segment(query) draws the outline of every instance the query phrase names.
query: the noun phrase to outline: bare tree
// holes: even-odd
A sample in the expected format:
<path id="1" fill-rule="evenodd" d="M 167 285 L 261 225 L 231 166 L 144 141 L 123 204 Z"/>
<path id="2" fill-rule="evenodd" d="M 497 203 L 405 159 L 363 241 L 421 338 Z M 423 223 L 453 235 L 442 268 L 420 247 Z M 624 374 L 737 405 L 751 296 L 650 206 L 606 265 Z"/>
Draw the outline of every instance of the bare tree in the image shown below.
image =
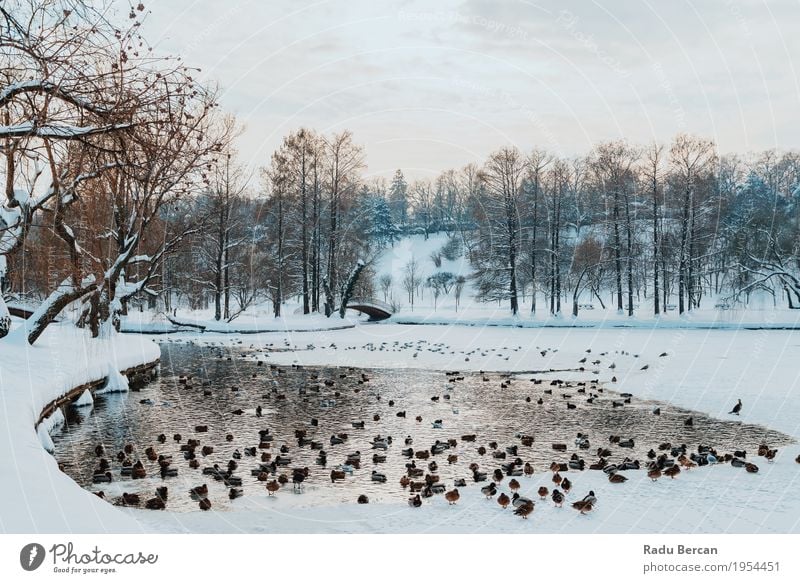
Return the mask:
<path id="1" fill-rule="evenodd" d="M 679 313 L 683 314 L 687 308 L 691 310 L 695 306 L 694 257 L 693 249 L 697 215 L 697 188 L 713 171 L 717 158 L 713 141 L 683 134 L 679 134 L 675 139 L 670 149 L 670 167 L 676 190 L 682 193 L 680 227 L 680 244 L 678 274 Z"/>

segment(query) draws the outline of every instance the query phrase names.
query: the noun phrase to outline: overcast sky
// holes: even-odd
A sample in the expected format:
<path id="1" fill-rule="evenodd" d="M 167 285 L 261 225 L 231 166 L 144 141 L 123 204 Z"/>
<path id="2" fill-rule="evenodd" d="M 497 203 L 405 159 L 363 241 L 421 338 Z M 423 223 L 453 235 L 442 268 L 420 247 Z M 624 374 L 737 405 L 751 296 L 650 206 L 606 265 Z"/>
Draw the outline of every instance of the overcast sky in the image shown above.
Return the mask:
<path id="1" fill-rule="evenodd" d="M 285 133 L 304 125 L 325 133 L 349 128 L 366 150 L 369 174 L 390 175 L 397 167 L 414 177 L 432 176 L 444 169 L 484 159 L 488 152 L 509 143 L 527 151 L 536 145 L 564 155 L 585 154 L 596 141 L 623 137 L 635 142 L 666 141 L 681 130 L 715 138 L 722 152 L 800 147 L 800 33 L 800 4 L 797 0 L 611 1 L 586 2 L 495 0 L 333 0 L 316 2 L 297 0 L 150 0 L 145 31 L 162 51 L 177 52 L 222 87 L 222 107 L 235 113 L 247 128 L 238 145 L 244 161 L 255 166 L 264 164 Z"/>

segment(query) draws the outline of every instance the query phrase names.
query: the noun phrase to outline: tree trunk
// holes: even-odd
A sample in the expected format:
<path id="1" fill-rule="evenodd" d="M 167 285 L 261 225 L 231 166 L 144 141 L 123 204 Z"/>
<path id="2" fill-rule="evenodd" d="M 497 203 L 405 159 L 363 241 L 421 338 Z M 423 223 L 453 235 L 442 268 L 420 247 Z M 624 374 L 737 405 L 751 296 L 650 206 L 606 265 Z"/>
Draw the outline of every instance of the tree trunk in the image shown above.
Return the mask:
<path id="1" fill-rule="evenodd" d="M 347 305 L 352 296 L 356 284 L 361 273 L 366 265 L 363 261 L 359 260 L 355 268 L 348 279 L 342 295 L 339 311 L 340 318 L 344 318 L 345 316 Z"/>
<path id="2" fill-rule="evenodd" d="M 654 291 L 653 295 L 654 301 L 654 315 L 660 315 L 659 276 L 659 261 L 658 214 L 658 189 L 656 172 L 654 168 L 653 183 L 653 223 L 652 227 L 653 259 L 653 279 Z"/>

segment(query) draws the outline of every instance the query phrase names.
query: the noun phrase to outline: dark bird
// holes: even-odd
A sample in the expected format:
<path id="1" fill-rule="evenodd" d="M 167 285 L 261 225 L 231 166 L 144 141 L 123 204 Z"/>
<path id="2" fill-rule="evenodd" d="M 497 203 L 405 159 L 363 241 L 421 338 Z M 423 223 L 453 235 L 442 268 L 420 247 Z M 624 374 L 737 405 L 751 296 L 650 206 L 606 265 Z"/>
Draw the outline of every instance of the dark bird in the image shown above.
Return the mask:
<path id="1" fill-rule="evenodd" d="M 687 426 L 693 426 L 693 417 L 690 417 L 685 420 L 684 421 L 684 425 Z"/>
<path id="2" fill-rule="evenodd" d="M 742 408 L 742 402 L 739 398 L 737 403 L 729 413 L 730 414 L 734 414 L 739 415 Z"/>
<path id="3" fill-rule="evenodd" d="M 547 487 L 543 486 L 540 486 L 538 490 L 538 494 L 542 500 L 546 499 L 549 494 L 549 491 Z"/>
<path id="4" fill-rule="evenodd" d="M 551 497 L 556 507 L 561 507 L 563 503 L 564 499 L 563 495 L 558 489 L 554 489 L 551 495 Z"/>
<path id="5" fill-rule="evenodd" d="M 449 505 L 455 505 L 460 498 L 460 494 L 457 488 L 452 490 L 446 493 L 445 497 Z"/>
<path id="6" fill-rule="evenodd" d="M 534 506 L 533 502 L 528 502 L 518 507 L 514 510 L 514 514 L 520 516 L 525 519 L 533 512 Z"/>

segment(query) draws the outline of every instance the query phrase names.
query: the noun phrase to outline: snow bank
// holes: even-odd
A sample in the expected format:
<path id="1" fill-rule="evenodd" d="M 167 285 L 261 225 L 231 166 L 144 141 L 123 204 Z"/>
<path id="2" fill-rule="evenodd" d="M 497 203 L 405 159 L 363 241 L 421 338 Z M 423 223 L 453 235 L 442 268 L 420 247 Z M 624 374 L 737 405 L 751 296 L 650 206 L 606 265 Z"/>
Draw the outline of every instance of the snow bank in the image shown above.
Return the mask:
<path id="1" fill-rule="evenodd" d="M 54 459 L 42 446 L 53 446 L 48 431 L 64 420 L 57 412 L 35 429 L 37 418 L 47 404 L 75 387 L 105 377 L 110 367 L 122 370 L 157 360 L 160 354 L 158 346 L 149 339 L 137 336 L 117 336 L 107 339 L 92 339 L 84 332 L 67 323 L 51 325 L 35 346 L 30 346 L 18 335 L 0 340 L 0 420 L 5 428 L 0 434 L 0 467 L 4 468 L 0 488 L 0 533 L 141 532 L 142 527 L 129 516 L 82 489 L 59 469 Z"/>
<path id="2" fill-rule="evenodd" d="M 91 391 L 87 388 L 81 395 L 80 397 L 73 402 L 73 406 L 78 407 L 82 407 L 93 406 L 94 400 Z"/>
<path id="3" fill-rule="evenodd" d="M 127 377 L 120 372 L 117 368 L 112 365 L 109 365 L 107 373 L 107 379 L 104 386 L 97 390 L 95 394 L 103 394 L 128 392 L 129 388 L 129 383 Z"/>
<path id="4" fill-rule="evenodd" d="M 321 314 L 294 314 L 275 318 L 271 313 L 267 314 L 262 310 L 255 310 L 241 315 L 231 322 L 219 321 L 214 320 L 212 315 L 204 312 L 180 312 L 170 320 L 163 316 L 150 313 L 136 313 L 122 318 L 121 331 L 128 332 L 159 334 L 183 331 L 200 332 L 200 327 L 206 332 L 230 334 L 247 334 L 275 332 L 337 330 L 353 328 L 357 321 L 356 317 L 341 318 L 336 315 L 328 318 Z"/>

